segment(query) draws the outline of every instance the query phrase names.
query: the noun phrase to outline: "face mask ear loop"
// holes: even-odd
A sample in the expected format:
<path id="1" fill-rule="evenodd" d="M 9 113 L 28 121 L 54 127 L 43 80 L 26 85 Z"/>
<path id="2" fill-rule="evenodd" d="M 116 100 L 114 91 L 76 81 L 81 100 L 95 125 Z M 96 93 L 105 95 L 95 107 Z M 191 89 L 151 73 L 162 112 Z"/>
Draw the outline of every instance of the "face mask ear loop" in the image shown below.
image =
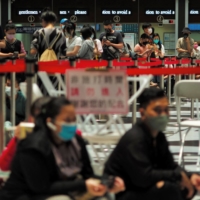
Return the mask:
<path id="1" fill-rule="evenodd" d="M 51 130 L 56 131 L 56 126 L 51 123 L 52 122 L 47 122 L 47 125 Z"/>

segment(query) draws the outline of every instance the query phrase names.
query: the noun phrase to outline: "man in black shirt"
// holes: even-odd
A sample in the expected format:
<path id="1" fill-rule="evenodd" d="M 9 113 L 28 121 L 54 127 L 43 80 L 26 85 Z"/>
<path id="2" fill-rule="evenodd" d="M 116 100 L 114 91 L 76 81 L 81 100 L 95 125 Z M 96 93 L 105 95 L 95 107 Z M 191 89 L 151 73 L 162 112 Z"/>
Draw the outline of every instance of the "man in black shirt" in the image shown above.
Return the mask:
<path id="1" fill-rule="evenodd" d="M 116 31 L 112 29 L 112 22 L 111 20 L 107 20 L 103 22 L 104 26 L 105 32 L 101 33 L 100 38 L 99 38 L 102 43 L 103 49 L 104 50 L 102 54 L 103 59 L 107 59 L 108 57 L 107 51 L 104 49 L 106 49 L 105 47 L 107 46 L 111 46 L 116 49 L 119 50 L 123 48 L 123 39 L 120 32 L 116 32 Z"/>
<path id="2" fill-rule="evenodd" d="M 126 191 L 122 192 L 117 195 L 117 200 L 174 200 L 180 200 L 191 199 L 194 195 L 195 189 L 200 190 L 200 176 L 196 174 L 188 174 L 175 163 L 168 147 L 168 143 L 163 132 L 167 126 L 169 115 L 168 101 L 163 90 L 155 88 L 147 88 L 139 98 L 140 106 L 141 121 L 136 123 L 131 130 L 128 131 L 121 139 L 105 165 L 105 173 L 121 177 L 125 183 Z"/>

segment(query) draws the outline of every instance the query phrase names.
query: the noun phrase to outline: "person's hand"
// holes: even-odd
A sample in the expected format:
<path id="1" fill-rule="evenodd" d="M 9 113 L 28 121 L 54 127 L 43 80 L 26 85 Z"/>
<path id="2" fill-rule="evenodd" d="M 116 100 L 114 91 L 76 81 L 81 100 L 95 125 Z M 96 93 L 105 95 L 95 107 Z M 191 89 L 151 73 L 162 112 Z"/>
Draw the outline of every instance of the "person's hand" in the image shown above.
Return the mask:
<path id="1" fill-rule="evenodd" d="M 196 174 L 193 174 L 190 179 L 190 180 L 192 184 L 196 189 L 196 190 L 200 191 L 200 176 Z"/>
<path id="2" fill-rule="evenodd" d="M 91 179 L 87 179 L 85 183 L 86 183 L 86 187 L 88 192 L 93 196 L 95 197 L 96 196 L 103 196 L 106 192 L 107 191 L 106 186 L 102 185 L 99 180 L 90 178 Z"/>
<path id="3" fill-rule="evenodd" d="M 107 46 L 111 46 L 111 42 L 108 40 L 107 40 L 103 43 L 106 44 Z"/>
<path id="4" fill-rule="evenodd" d="M 116 177 L 115 180 L 113 187 L 114 188 L 109 189 L 109 192 L 114 193 L 115 193 L 115 194 L 120 192 L 125 191 L 125 185 L 123 179 L 119 178 L 121 177 Z"/>
<path id="5" fill-rule="evenodd" d="M 12 57 L 13 55 L 13 53 L 8 53 L 8 57 Z"/>
<path id="6" fill-rule="evenodd" d="M 5 40 L 1 40 L 0 43 L 0 48 L 5 48 L 6 46 Z"/>
<path id="7" fill-rule="evenodd" d="M 187 188 L 188 192 L 187 198 L 189 199 L 192 198 L 192 197 L 194 193 L 194 188 L 190 180 L 186 174 L 184 173 L 186 172 L 181 172 L 182 177 L 181 186 L 182 189 Z"/>
<path id="8" fill-rule="evenodd" d="M 20 135 L 20 128 L 21 127 L 17 126 L 14 132 L 14 135 L 19 141 L 21 136 Z"/>

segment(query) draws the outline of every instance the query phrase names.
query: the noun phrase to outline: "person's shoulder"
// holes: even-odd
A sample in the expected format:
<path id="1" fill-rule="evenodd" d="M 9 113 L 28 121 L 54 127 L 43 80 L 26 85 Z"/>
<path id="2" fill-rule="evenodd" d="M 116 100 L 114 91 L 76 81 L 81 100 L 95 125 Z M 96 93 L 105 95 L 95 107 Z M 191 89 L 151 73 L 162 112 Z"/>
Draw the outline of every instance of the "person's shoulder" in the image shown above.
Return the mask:
<path id="1" fill-rule="evenodd" d="M 100 35 L 100 38 L 106 35 L 105 31 L 104 33 L 103 31 Z"/>
<path id="2" fill-rule="evenodd" d="M 120 142 L 123 143 L 127 146 L 130 144 L 138 144 L 136 143 L 141 142 L 145 140 L 144 134 L 142 129 L 141 128 L 141 127 L 137 122 L 131 129 L 127 131 L 121 139 Z"/>
<path id="3" fill-rule="evenodd" d="M 82 38 L 78 36 L 76 36 L 75 41 L 80 42 L 82 42 Z"/>

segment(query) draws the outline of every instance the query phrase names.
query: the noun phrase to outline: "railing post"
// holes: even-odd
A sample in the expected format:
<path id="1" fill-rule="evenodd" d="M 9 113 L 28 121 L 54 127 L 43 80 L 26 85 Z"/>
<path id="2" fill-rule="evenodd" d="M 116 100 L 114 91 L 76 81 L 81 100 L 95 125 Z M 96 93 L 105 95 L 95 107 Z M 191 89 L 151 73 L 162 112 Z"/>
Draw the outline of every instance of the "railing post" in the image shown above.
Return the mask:
<path id="1" fill-rule="evenodd" d="M 38 60 L 31 58 L 27 58 L 25 59 L 26 61 L 26 76 L 27 88 L 27 92 L 26 97 L 27 95 L 26 104 L 26 121 L 30 121 L 30 109 L 32 104 L 33 94 L 33 89 L 32 91 L 33 85 L 34 77 L 36 70 L 37 72 L 36 65 L 36 61 Z"/>
<path id="2" fill-rule="evenodd" d="M 132 105 L 132 125 L 134 125 L 136 123 L 137 119 L 136 112 L 137 114 L 137 100 L 136 98 Z M 132 90 L 133 92 L 131 93 L 135 94 L 137 91 L 137 81 L 133 81 L 133 83 L 132 88 L 133 86 Z M 134 60 L 134 68 L 138 68 L 138 61 L 136 57 L 131 58 Z"/>
<path id="3" fill-rule="evenodd" d="M 176 57 L 176 58 L 179 62 L 176 66 L 177 68 L 181 67 L 181 57 Z M 176 82 L 180 81 L 181 79 L 181 75 L 176 75 Z"/>
<path id="4" fill-rule="evenodd" d="M 164 89 L 164 75 L 161 75 L 160 78 L 160 88 L 163 89 Z M 165 67 L 165 63 L 164 56 L 162 59 L 160 56 L 160 59 L 162 62 L 161 68 L 164 68 Z"/>
<path id="5" fill-rule="evenodd" d="M 5 131 L 4 127 L 5 117 L 5 74 L 0 74 L 0 97 L 1 101 L 0 106 L 0 152 L 2 152 L 4 148 L 5 144 Z M 6 60 L 4 59 L 0 59 L 0 65 L 1 65 L 5 64 Z"/>
<path id="6" fill-rule="evenodd" d="M 76 67 L 76 57 L 71 57 L 69 58 L 70 66 L 74 68 Z"/>

